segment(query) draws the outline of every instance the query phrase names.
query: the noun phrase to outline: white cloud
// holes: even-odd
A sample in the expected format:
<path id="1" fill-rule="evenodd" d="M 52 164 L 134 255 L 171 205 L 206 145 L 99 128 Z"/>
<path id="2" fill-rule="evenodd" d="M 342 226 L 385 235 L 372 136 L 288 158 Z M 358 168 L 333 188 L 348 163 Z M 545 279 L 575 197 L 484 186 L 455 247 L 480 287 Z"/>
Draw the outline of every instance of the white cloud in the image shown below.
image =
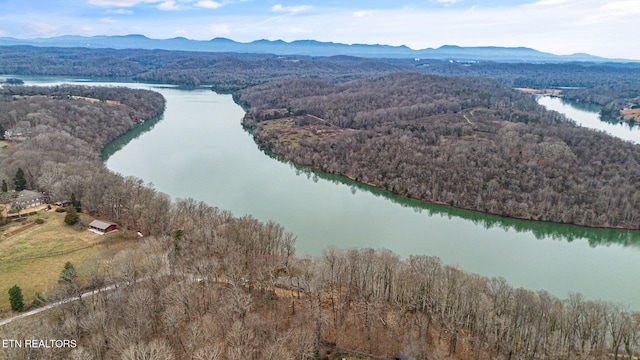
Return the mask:
<path id="1" fill-rule="evenodd" d="M 576 25 L 580 25 L 584 26 L 600 24 L 612 25 L 620 21 L 640 15 L 640 2 L 635 1 L 625 1 L 607 2 L 587 13 L 582 17 L 573 22 Z"/>
<path id="2" fill-rule="evenodd" d="M 271 9 L 271 11 L 277 12 L 298 13 L 306 11 L 313 9 L 313 6 L 306 5 L 290 6 L 284 6 L 280 4 L 275 4 Z"/>
<path id="3" fill-rule="evenodd" d="M 583 1 L 569 0 L 540 0 L 530 5 L 534 6 L 538 6 L 542 7 L 549 6 L 555 6 L 569 4 L 576 3 L 576 2 L 580 3 Z"/>
<path id="4" fill-rule="evenodd" d="M 119 22 L 118 21 L 110 17 L 100 18 L 100 22 L 110 24 L 115 23 Z"/>
<path id="5" fill-rule="evenodd" d="M 109 13 L 117 14 L 122 15 L 129 15 L 133 14 L 133 12 L 132 10 L 124 9 L 117 9 L 113 10 L 108 10 Z"/>
<path id="6" fill-rule="evenodd" d="M 432 0 L 434 1 L 441 4 L 450 5 L 454 4 L 460 1 L 461 0 Z"/>
<path id="7" fill-rule="evenodd" d="M 357 11 L 353 13 L 353 17 L 359 18 L 366 17 L 372 15 L 373 15 L 374 12 L 370 10 L 360 10 L 362 11 Z"/>
<path id="8" fill-rule="evenodd" d="M 627 0 L 623 1 L 607 2 L 600 8 L 604 11 L 617 16 L 634 16 L 640 14 L 640 3 L 636 0 Z"/>
<path id="9" fill-rule="evenodd" d="M 178 4 L 174 1 L 172 0 L 168 0 L 170 1 L 165 1 L 161 3 L 156 7 L 159 9 L 165 11 L 170 11 L 183 10 L 188 9 L 188 7 Z"/>
<path id="10" fill-rule="evenodd" d="M 194 4 L 194 6 L 203 8 L 212 9 L 216 9 L 224 5 L 223 4 L 223 3 L 210 0 L 201 0 Z"/>
<path id="11" fill-rule="evenodd" d="M 110 7 L 132 7 L 141 3 L 149 3 L 160 2 L 157 0 L 150 0 L 152 1 L 146 0 L 88 0 L 89 4 L 97 6 Z"/>

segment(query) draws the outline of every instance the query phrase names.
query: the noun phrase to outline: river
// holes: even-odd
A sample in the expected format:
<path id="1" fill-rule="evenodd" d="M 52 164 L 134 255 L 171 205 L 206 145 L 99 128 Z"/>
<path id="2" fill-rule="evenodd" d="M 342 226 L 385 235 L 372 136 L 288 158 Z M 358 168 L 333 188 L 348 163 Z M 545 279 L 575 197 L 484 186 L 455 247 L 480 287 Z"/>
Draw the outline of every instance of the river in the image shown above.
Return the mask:
<path id="1" fill-rule="evenodd" d="M 625 140 L 638 144 L 640 143 L 640 126 L 634 126 L 627 123 L 611 120 L 607 121 L 600 118 L 599 112 L 600 108 L 596 105 L 588 104 L 581 104 L 565 100 L 558 97 L 542 96 L 538 98 L 538 102 L 551 110 L 557 111 L 578 122 L 581 126 L 602 131 Z"/>
<path id="2" fill-rule="evenodd" d="M 543 289 L 563 299 L 571 293 L 581 293 L 588 299 L 618 302 L 640 311 L 640 288 L 636 280 L 640 270 L 640 232 L 595 229 L 508 219 L 407 200 L 348 180 L 311 171 L 269 155 L 260 150 L 240 124 L 244 111 L 233 102 L 230 95 L 219 95 L 205 88 L 188 90 L 171 87 L 139 84 L 124 84 L 133 87 L 152 89 L 163 94 L 167 100 L 167 110 L 159 121 L 138 127 L 134 132 L 112 144 L 112 153 L 106 160 L 107 168 L 125 175 L 133 175 L 153 184 L 156 189 L 177 198 L 191 197 L 230 211 L 239 216 L 249 214 L 260 220 L 273 220 L 297 236 L 296 248 L 299 255 L 319 256 L 327 246 L 386 248 L 403 257 L 413 254 L 425 254 L 439 257 L 445 263 L 467 271 L 490 277 L 503 277 L 513 286 L 535 290 Z"/>

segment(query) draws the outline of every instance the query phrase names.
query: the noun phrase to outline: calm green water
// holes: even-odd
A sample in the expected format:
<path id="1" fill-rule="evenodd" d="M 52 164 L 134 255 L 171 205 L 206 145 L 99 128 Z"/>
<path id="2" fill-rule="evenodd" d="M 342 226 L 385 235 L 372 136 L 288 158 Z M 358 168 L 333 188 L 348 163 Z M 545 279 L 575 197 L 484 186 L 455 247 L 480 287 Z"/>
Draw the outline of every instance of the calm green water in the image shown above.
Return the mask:
<path id="1" fill-rule="evenodd" d="M 640 270 L 640 232 L 598 230 L 506 219 L 411 201 L 340 178 L 325 175 L 298 167 L 262 152 L 240 124 L 243 112 L 228 95 L 218 95 L 206 89 L 189 90 L 136 84 L 127 85 L 160 91 L 167 100 L 166 113 L 159 121 L 138 127 L 139 133 L 130 134 L 111 146 L 117 149 L 105 162 L 109 168 L 124 175 L 132 175 L 153 183 L 155 188 L 176 198 L 191 197 L 240 215 L 249 214 L 261 220 L 275 220 L 297 236 L 297 250 L 299 254 L 320 255 L 326 246 L 387 248 L 403 257 L 413 254 L 426 254 L 440 257 L 444 263 L 486 276 L 504 276 L 513 286 L 536 290 L 542 288 L 563 299 L 571 292 L 583 293 L 587 298 L 619 302 L 640 311 L 640 286 L 636 280 Z"/>
<path id="2" fill-rule="evenodd" d="M 577 121 L 581 126 L 606 132 L 614 136 L 639 144 L 640 142 L 640 127 L 621 122 L 611 119 L 602 119 L 599 114 L 600 107 L 593 104 L 585 104 L 572 102 L 556 97 L 544 96 L 538 98 L 538 102 L 551 110 L 557 111 Z"/>

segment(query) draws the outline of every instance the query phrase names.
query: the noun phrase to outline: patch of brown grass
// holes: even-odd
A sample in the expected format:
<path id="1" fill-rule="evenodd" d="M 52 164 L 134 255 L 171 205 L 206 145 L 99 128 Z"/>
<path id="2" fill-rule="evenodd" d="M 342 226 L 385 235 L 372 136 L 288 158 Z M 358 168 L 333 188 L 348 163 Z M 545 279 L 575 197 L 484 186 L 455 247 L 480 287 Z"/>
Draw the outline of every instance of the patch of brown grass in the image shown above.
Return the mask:
<path id="1" fill-rule="evenodd" d="M 628 121 L 633 120 L 636 122 L 640 122 L 640 109 L 625 109 L 620 111 L 620 112 L 623 117 L 624 121 Z"/>
<path id="2" fill-rule="evenodd" d="M 288 117 L 275 120 L 269 120 L 258 123 L 257 129 L 265 134 L 267 138 L 274 138 L 281 144 L 290 148 L 295 148 L 299 146 L 301 141 L 306 141 L 319 142 L 333 137 L 355 132 L 358 130 L 346 129 L 335 126 L 331 126 L 317 122 L 312 124 L 300 125 L 296 125 L 296 117 Z"/>
<path id="3" fill-rule="evenodd" d="M 558 89 L 544 89 L 524 88 L 515 88 L 515 90 L 531 94 L 547 95 L 552 96 L 559 96 L 562 94 L 562 90 Z"/>

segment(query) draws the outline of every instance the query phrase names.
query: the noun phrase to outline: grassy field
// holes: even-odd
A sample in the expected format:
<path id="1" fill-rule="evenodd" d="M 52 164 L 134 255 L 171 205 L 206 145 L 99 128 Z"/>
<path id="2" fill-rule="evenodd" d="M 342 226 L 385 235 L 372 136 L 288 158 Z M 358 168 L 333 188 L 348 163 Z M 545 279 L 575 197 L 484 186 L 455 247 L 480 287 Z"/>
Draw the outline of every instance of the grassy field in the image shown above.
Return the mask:
<path id="1" fill-rule="evenodd" d="M 273 120 L 269 120 L 258 123 L 257 128 L 263 131 L 267 134 L 272 134 L 275 140 L 285 146 L 293 149 L 299 146 L 301 141 L 311 141 L 318 142 L 333 137 L 351 133 L 358 130 L 346 129 L 335 126 L 327 126 L 325 121 L 321 119 L 315 120 L 313 124 L 301 125 L 295 125 L 295 119 L 290 117 Z"/>
<path id="2" fill-rule="evenodd" d="M 629 121 L 632 120 L 636 122 L 636 123 L 640 122 L 640 109 L 624 109 L 626 110 L 621 110 L 621 114 L 622 114 L 625 121 Z"/>
<path id="3" fill-rule="evenodd" d="M 26 304 L 30 303 L 37 292 L 46 293 L 56 282 L 66 262 L 71 261 L 78 270 L 83 261 L 104 250 L 104 246 L 96 245 L 106 238 L 86 230 L 78 230 L 63 223 L 65 213 L 46 212 L 42 211 L 35 215 L 31 216 L 25 221 L 19 223 L 15 222 L 0 227 L 0 313 L 9 309 L 8 290 L 14 285 L 18 285 L 22 290 Z M 35 224 L 36 219 L 44 219 L 44 224 Z"/>

